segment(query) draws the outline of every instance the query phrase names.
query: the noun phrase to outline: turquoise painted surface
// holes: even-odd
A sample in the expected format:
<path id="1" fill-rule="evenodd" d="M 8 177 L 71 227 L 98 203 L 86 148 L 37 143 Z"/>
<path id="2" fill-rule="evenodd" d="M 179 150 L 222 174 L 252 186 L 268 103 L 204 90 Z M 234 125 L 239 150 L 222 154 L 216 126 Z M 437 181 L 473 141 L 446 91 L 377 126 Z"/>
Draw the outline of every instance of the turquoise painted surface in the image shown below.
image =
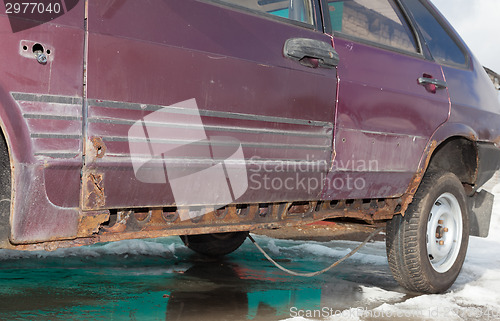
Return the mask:
<path id="1" fill-rule="evenodd" d="M 279 10 L 271 11 L 268 13 L 285 18 L 288 18 L 289 14 L 289 10 L 287 9 L 281 9 Z"/>
<path id="2" fill-rule="evenodd" d="M 355 267 L 347 265 L 318 277 L 312 278 L 291 277 L 272 266 L 248 241 L 238 250 L 223 260 L 212 260 L 196 255 L 182 245 L 178 237 L 150 240 L 134 240 L 47 252 L 37 252 L 31 253 L 0 250 L 0 320 L 239 320 L 281 320 L 290 317 L 290 309 L 319 309 L 325 306 L 331 306 L 338 309 L 351 307 L 361 297 L 360 284 L 370 284 L 374 277 L 389 287 L 398 287 L 391 275 L 384 257 L 376 264 L 360 265 L 358 261 Z M 342 256 L 347 249 L 334 250 L 324 245 L 294 241 L 281 241 L 257 237 L 258 242 L 283 264 L 291 269 L 308 272 L 323 268 Z M 380 250 L 382 256 L 385 251 L 383 245 Z"/>
<path id="3" fill-rule="evenodd" d="M 342 1 L 338 1 L 340 2 L 330 2 L 329 5 L 330 18 L 332 26 L 332 30 L 335 31 L 342 31 L 343 12 L 344 6 L 344 2 Z"/>

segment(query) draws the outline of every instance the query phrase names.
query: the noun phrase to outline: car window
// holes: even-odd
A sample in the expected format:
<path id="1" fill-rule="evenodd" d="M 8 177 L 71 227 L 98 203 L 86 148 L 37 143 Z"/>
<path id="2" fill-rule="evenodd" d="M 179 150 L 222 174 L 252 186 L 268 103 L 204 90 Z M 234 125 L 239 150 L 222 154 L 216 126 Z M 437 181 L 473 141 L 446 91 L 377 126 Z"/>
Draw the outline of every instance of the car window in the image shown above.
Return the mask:
<path id="1" fill-rule="evenodd" d="M 466 65 L 466 57 L 461 49 L 437 20 L 420 1 L 410 0 L 403 0 L 403 4 L 409 9 L 424 37 L 426 43 L 432 55 L 437 62 L 446 64 L 457 65 Z"/>
<path id="2" fill-rule="evenodd" d="M 404 17 L 398 8 L 392 0 L 344 0 L 346 1 L 329 0 L 328 5 L 333 33 L 354 37 L 374 43 L 392 47 L 406 51 L 418 52 L 415 38 Z"/>
<path id="3" fill-rule="evenodd" d="M 311 0 L 219 0 L 220 2 L 229 4 L 266 13 L 284 18 L 313 25 L 312 5 Z"/>

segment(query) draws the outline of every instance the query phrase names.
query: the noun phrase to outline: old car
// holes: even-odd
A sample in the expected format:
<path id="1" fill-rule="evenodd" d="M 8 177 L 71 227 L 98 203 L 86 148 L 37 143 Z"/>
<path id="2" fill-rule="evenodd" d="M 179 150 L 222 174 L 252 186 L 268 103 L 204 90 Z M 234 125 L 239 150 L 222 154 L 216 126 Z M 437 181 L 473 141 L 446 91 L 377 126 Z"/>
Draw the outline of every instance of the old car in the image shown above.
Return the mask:
<path id="1" fill-rule="evenodd" d="M 434 293 L 445 291 L 454 283 L 465 259 L 469 235 L 487 237 L 494 197 L 480 188 L 499 167 L 500 111 L 498 96 L 486 72 L 455 31 L 431 3 L 425 0 L 167 0 L 147 1 L 119 0 L 67 0 L 38 2 L 4 1 L 0 20 L 3 53 L 0 62 L 0 126 L 3 134 L 0 146 L 0 247 L 23 250 L 45 250 L 127 239 L 180 235 L 187 246 L 201 253 L 218 256 L 232 252 L 242 244 L 249 231 L 259 228 L 277 228 L 327 219 L 351 219 L 360 224 L 386 225 L 388 263 L 398 283 L 412 291 Z"/>

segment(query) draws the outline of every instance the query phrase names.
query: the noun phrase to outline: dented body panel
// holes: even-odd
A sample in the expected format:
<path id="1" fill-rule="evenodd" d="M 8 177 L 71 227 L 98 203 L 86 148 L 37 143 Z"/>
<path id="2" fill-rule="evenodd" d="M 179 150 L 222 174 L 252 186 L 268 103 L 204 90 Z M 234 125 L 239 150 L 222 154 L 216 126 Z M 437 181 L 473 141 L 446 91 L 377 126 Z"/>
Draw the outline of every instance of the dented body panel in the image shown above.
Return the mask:
<path id="1" fill-rule="evenodd" d="M 11 192 L 1 192 L 10 202 L 10 207 L 0 202 L 1 247 L 31 250 L 74 246 L 125 239 L 252 230 L 302 224 L 328 218 L 350 218 L 376 225 L 406 211 L 427 168 L 442 168 L 456 173 L 471 197 L 470 210 L 477 223 L 472 234 L 487 235 L 492 198 L 475 192 L 500 167 L 500 108 L 496 91 L 480 63 L 467 50 L 467 68 L 452 67 L 435 62 L 423 42 L 417 41 L 420 52 L 410 54 L 340 36 L 328 29 L 326 1 L 312 1 L 312 24 L 295 22 L 210 1 L 161 1 L 150 3 L 128 0 L 86 0 L 67 5 L 64 14 L 42 24 L 14 30 L 12 17 L 0 12 L 0 29 L 13 31 L 2 33 L 3 57 L 0 63 L 0 123 L 6 143 L 3 160 L 9 163 L 0 177 L 10 176 Z M 291 58 L 283 44 L 293 38 L 324 44 L 340 57 L 337 67 L 320 65 L 315 57 Z M 182 188 L 195 194 L 187 204 L 179 201 L 172 180 L 220 166 L 226 175 L 222 183 L 206 178 Z M 432 78 L 448 87 L 439 90 L 419 84 L 419 77 Z M 207 203 L 199 193 L 204 184 L 217 198 Z M 42 47 L 48 61 L 40 63 L 34 53 Z M 225 200 L 222 187 L 229 187 L 231 202 Z M 246 179 L 234 174 L 239 165 L 245 171 Z M 436 160 L 445 154 L 457 157 Z M 243 157 L 225 160 L 241 152 Z"/>

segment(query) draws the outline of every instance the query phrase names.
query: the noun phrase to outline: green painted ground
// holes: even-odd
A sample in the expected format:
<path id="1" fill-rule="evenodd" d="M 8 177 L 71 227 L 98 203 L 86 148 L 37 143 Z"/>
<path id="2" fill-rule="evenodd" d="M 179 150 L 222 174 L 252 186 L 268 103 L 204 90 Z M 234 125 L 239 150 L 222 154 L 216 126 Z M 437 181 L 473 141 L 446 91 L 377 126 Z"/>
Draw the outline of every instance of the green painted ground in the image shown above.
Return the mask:
<path id="1" fill-rule="evenodd" d="M 359 258 L 367 263 L 356 269 L 347 263 L 340 269 L 313 279 L 290 277 L 275 268 L 261 256 L 249 241 L 223 261 L 212 261 L 194 254 L 182 245 L 177 237 L 146 241 L 134 240 L 80 248 L 59 250 L 51 253 L 43 252 L 30 253 L 0 250 L 0 320 L 226 320 L 277 320 L 291 317 L 291 308 L 304 309 L 319 309 L 325 306 L 334 306 L 340 309 L 348 308 L 357 300 L 363 300 L 361 284 L 376 281 L 378 286 L 397 287 L 391 276 L 383 256 L 383 244 L 375 245 L 375 255 L 361 254 Z M 314 243 L 274 240 L 264 237 L 257 237 L 258 241 L 287 267 L 304 271 L 318 270 L 345 254 L 354 242 L 335 247 Z M 355 259 L 351 264 L 360 264 Z"/>

